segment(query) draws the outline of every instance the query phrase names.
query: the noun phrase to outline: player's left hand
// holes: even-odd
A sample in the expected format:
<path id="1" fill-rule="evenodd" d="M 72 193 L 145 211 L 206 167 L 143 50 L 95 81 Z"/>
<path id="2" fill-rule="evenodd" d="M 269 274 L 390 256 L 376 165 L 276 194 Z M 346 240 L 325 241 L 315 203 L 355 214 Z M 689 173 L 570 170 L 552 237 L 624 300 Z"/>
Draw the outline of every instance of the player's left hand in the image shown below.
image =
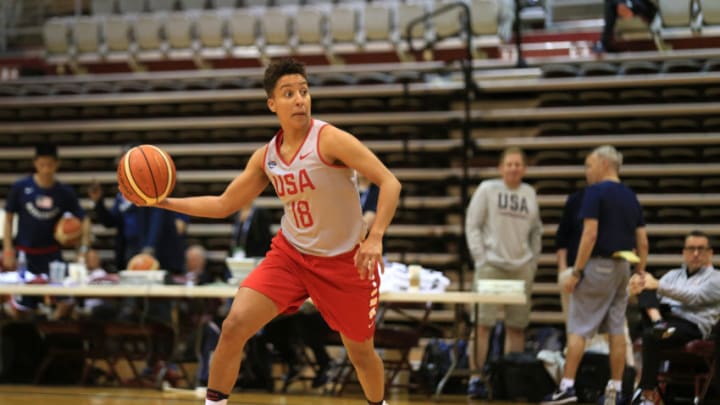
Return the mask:
<path id="1" fill-rule="evenodd" d="M 382 256 L 382 242 L 381 238 L 377 238 L 369 235 L 360 245 L 355 255 L 354 260 L 359 275 L 362 280 L 374 278 L 376 269 L 379 269 L 380 273 L 384 273 L 384 262 Z"/>
<path id="2" fill-rule="evenodd" d="M 570 276 L 566 278 L 564 283 L 563 286 L 563 290 L 567 293 L 572 293 L 574 290 L 580 278 L 576 275 L 575 274 L 571 274 Z"/>

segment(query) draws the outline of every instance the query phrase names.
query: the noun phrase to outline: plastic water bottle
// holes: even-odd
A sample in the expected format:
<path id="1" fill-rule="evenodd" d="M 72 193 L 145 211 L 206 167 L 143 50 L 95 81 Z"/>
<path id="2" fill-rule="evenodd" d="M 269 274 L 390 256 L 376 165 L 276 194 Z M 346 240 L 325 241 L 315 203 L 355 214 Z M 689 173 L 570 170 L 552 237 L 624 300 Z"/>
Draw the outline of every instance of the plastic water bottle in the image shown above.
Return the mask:
<path id="1" fill-rule="evenodd" d="M 21 283 L 25 283 L 25 275 L 28 269 L 27 268 L 27 262 L 26 253 L 23 251 L 19 251 L 18 255 L 17 266 L 17 272 Z"/>
<path id="2" fill-rule="evenodd" d="M 80 255 L 77 259 L 79 276 L 79 282 L 82 286 L 83 285 L 87 284 L 88 278 L 88 270 L 85 261 L 85 257 Z"/>

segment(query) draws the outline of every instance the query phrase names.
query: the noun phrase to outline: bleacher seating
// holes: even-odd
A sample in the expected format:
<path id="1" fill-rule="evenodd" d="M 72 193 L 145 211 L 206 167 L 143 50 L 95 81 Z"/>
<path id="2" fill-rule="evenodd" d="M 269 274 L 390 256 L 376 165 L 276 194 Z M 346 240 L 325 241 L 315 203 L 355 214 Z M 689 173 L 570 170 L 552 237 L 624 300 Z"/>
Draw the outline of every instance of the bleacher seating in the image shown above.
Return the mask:
<path id="1" fill-rule="evenodd" d="M 108 16 L 116 13 L 117 9 L 116 0 L 92 0 L 91 5 L 91 14 L 95 16 Z"/>
<path id="2" fill-rule="evenodd" d="M 444 270 L 457 288 L 471 272 L 464 256 L 463 195 L 470 195 L 481 180 L 497 176 L 497 155 L 506 146 L 526 148 L 531 165 L 525 178 L 538 191 L 544 227 L 543 248 L 533 299 L 533 322 L 559 322 L 553 237 L 566 195 L 584 185 L 583 159 L 596 145 L 613 144 L 626 156 L 621 178 L 638 193 L 646 216 L 651 247 L 649 270 L 661 271 L 680 263 L 679 247 L 684 234 L 695 227 L 720 235 L 717 187 L 720 183 L 720 119 L 716 118 L 720 96 L 720 54 L 713 50 L 677 50 L 671 54 L 639 52 L 594 57 L 537 59 L 530 68 L 512 69 L 513 60 L 473 61 L 478 88 L 468 122 L 461 104 L 465 84 L 457 58 L 410 62 L 422 56 L 409 54 L 404 39 L 408 21 L 449 1 L 366 2 L 362 1 L 279 1 L 191 0 L 167 1 L 95 0 L 88 16 L 49 19 L 44 27 L 47 63 L 80 64 L 93 72 L 94 64 L 131 64 L 136 72 L 22 78 L 0 84 L 0 196 L 22 174 L 31 171 L 31 145 L 43 142 L 59 143 L 63 164 L 60 178 L 76 187 L 86 209 L 85 187 L 93 178 L 101 182 L 108 197 L 115 193 L 115 160 L 123 144 L 142 142 L 157 144 L 171 152 L 178 169 L 178 192 L 190 195 L 219 192 L 240 172 L 251 152 L 276 132 L 276 119 L 268 112 L 262 87 L 262 64 L 272 57 L 291 55 L 308 58 L 314 115 L 353 133 L 375 151 L 403 182 L 403 193 L 397 215 L 387 234 L 387 258 Z M 658 33 L 669 38 L 686 30 L 694 35 L 720 23 L 710 1 L 698 2 L 700 9 L 685 8 L 685 1 L 662 1 Z M 463 49 L 462 13 L 459 8 L 419 25 L 412 35 L 419 47 L 432 42 L 435 57 L 445 49 Z M 497 0 L 471 0 L 473 40 L 496 42 L 508 10 Z M 189 228 L 189 243 L 201 243 L 211 251 L 212 266 L 222 266 L 231 221 L 195 219 Z M 282 209 L 268 188 L 258 200 L 278 224 Z M 106 256 L 112 251 L 113 231 L 95 225 L 96 243 Z M 154 72 L 152 62 L 189 61 L 190 70 Z M 463 125 L 469 125 L 474 150 L 463 150 Z M 462 167 L 464 153 L 472 164 L 465 179 Z M 547 1 L 546 8 L 563 3 Z"/>
<path id="3" fill-rule="evenodd" d="M 66 65 L 74 70 L 93 69 L 110 61 L 122 61 L 113 53 L 122 52 L 127 61 L 126 70 L 139 70 L 161 66 L 158 62 L 170 62 L 185 59 L 204 69 L 210 62 L 203 63 L 195 57 L 201 56 L 220 65 L 224 63 L 252 65 L 265 62 L 270 58 L 290 54 L 314 63 L 340 62 L 349 58 L 355 60 L 384 58 L 389 61 L 412 60 L 418 55 L 408 55 L 405 42 L 407 23 L 444 3 L 426 0 L 371 3 L 355 2 L 332 4 L 328 2 L 307 3 L 295 2 L 243 2 L 240 8 L 233 1 L 193 2 L 189 3 L 172 0 L 96 0 L 92 5 L 89 16 L 65 17 L 48 20 L 45 28 L 46 62 L 62 68 Z M 458 38 L 462 35 L 461 10 L 457 9 L 415 26 L 411 34 L 417 48 L 436 41 Z M 472 31 L 477 38 L 497 36 L 499 8 L 495 0 L 475 0 L 470 3 L 473 18 Z M 60 38 L 55 34 L 64 27 L 73 27 L 73 35 Z M 445 42 L 460 50 L 465 45 L 461 41 Z M 112 68 L 122 70 L 121 64 L 117 63 Z"/>
<path id="4" fill-rule="evenodd" d="M 700 0 L 699 2 L 702 15 L 702 19 L 703 27 L 707 26 L 720 25 L 720 6 L 718 3 L 711 0 Z"/>

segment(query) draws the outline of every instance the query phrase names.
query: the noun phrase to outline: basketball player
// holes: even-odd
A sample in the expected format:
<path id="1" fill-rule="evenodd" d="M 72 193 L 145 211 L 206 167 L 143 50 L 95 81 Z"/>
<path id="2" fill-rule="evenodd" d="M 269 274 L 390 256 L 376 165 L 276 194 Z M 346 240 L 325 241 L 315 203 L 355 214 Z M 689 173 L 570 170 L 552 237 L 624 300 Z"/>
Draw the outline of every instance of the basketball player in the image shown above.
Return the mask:
<path id="1" fill-rule="evenodd" d="M 88 249 L 90 222 L 80 205 L 75 192 L 68 186 L 58 181 L 56 176 L 60 163 L 55 145 L 37 145 L 33 163 L 36 172 L 15 182 L 8 195 L 5 209 L 6 213 L 3 231 L 3 265 L 5 269 L 14 269 L 16 265 L 16 250 L 25 252 L 27 260 L 27 270 L 34 274 L 48 274 L 50 262 L 55 260 L 62 261 L 61 248 L 54 236 L 55 223 L 68 211 L 83 221 L 83 234 L 81 244 L 81 255 Z M 25 311 L 36 308 L 42 297 L 25 296 L 11 302 L 15 311 Z M 17 215 L 18 219 L 17 235 L 13 241 L 12 232 L 13 219 Z"/>
<path id="2" fill-rule="evenodd" d="M 332 329 L 339 331 L 369 404 L 384 405 L 384 371 L 382 362 L 373 347 L 374 317 L 378 303 L 379 271 L 384 270 L 382 258 L 382 238 L 395 212 L 401 187 L 400 183 L 375 155 L 352 135 L 324 122 L 311 118 L 311 100 L 304 65 L 289 59 L 272 63 L 265 71 L 264 85 L 268 98 L 267 107 L 278 116 L 281 128 L 268 144 L 255 151 L 243 172 L 235 178 L 221 195 L 166 199 L 156 206 L 196 216 L 223 218 L 235 212 L 259 195 L 270 182 L 285 206 L 280 228 L 265 259 L 243 282 L 237 292 L 230 312 L 223 324 L 222 333 L 211 363 L 206 405 L 225 404 L 237 378 L 245 342 L 278 314 L 294 312 L 309 296 Z M 358 192 L 353 180 L 354 169 L 380 188 L 375 220 L 366 239 Z"/>

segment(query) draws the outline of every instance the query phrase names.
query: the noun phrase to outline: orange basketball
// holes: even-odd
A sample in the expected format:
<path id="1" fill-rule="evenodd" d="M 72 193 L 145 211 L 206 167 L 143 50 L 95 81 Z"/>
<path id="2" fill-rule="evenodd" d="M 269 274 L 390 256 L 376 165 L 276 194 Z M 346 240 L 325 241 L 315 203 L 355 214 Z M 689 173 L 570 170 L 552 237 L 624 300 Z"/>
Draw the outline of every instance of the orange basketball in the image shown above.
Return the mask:
<path id="1" fill-rule="evenodd" d="M 132 257 L 128 263 L 128 270 L 159 270 L 159 263 L 152 255 L 145 253 L 141 253 Z"/>
<path id="2" fill-rule="evenodd" d="M 76 216 L 64 216 L 55 224 L 54 236 L 58 243 L 66 247 L 76 247 L 80 241 L 82 234 L 82 223 Z"/>
<path id="3" fill-rule="evenodd" d="M 130 201 L 139 205 L 153 205 L 165 199 L 172 191 L 175 185 L 176 171 L 174 163 L 169 154 L 156 146 L 146 144 L 132 148 L 123 155 L 118 165 L 117 174 L 119 191 Z"/>

